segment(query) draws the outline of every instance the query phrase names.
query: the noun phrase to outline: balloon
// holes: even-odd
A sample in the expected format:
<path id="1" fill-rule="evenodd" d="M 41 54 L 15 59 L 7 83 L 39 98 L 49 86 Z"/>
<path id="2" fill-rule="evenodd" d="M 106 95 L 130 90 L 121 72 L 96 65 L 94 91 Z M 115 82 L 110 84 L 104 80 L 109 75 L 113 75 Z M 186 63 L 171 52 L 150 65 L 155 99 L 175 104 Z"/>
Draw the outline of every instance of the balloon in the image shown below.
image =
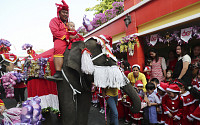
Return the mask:
<path id="1" fill-rule="evenodd" d="M 86 18 L 86 14 L 83 18 L 83 24 L 87 31 L 88 32 L 92 31 L 94 29 L 88 18 Z"/>

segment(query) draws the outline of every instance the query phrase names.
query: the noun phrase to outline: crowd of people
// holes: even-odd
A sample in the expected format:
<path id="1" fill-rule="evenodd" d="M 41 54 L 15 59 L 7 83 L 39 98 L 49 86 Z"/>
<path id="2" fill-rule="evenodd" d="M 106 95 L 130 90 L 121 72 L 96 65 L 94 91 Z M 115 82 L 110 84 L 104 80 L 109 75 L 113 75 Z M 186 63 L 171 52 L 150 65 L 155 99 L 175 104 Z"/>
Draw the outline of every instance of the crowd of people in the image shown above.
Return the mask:
<path id="1" fill-rule="evenodd" d="M 199 68 L 200 64 L 200 45 L 195 45 L 192 49 L 191 54 L 187 53 L 183 45 L 177 45 L 174 51 L 169 51 L 169 55 L 166 62 L 165 57 L 160 57 L 156 49 L 150 49 L 146 61 L 146 65 L 142 70 L 140 65 L 136 64 L 131 66 L 127 61 L 123 61 L 117 62 L 120 68 L 128 78 L 130 82 L 136 89 L 141 100 L 141 111 L 138 113 L 131 113 L 129 108 L 132 103 L 130 99 L 122 90 L 118 90 L 118 103 L 116 106 L 119 113 L 114 116 L 118 115 L 118 119 L 123 119 L 125 124 L 150 124 L 181 125 L 187 125 L 191 124 L 198 125 L 200 124 L 200 115 L 199 111 L 200 107 L 199 102 L 199 94 L 200 72 Z M 96 106 L 100 105 L 100 113 L 105 113 L 104 100 L 102 94 L 102 89 L 97 87 L 93 86 L 92 93 L 93 91 L 93 106 L 98 107 Z M 118 122 L 115 122 L 114 125 L 118 125 Z M 114 117 L 111 113 L 111 118 Z"/>

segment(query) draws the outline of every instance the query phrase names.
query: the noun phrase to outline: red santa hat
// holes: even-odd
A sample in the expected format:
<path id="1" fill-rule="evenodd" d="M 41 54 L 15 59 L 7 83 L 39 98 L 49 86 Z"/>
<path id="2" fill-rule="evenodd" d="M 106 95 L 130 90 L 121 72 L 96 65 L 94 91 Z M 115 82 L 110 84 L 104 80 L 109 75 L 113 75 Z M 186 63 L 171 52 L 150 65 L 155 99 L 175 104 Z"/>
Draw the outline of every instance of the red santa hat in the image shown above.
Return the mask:
<path id="1" fill-rule="evenodd" d="M 66 10 L 69 11 L 69 7 L 68 6 L 64 0 L 60 1 L 64 4 L 57 4 L 56 2 L 57 10 L 57 16 L 59 16 L 59 12 L 62 10 Z"/>
<path id="2" fill-rule="evenodd" d="M 105 42 L 109 44 L 111 48 L 112 46 L 112 36 L 106 35 L 99 35 L 99 37 L 105 40 Z"/>
<path id="3" fill-rule="evenodd" d="M 168 84 L 168 83 L 161 82 L 158 86 L 157 88 L 160 89 L 160 90 L 165 92 L 169 85 Z"/>
<path id="4" fill-rule="evenodd" d="M 143 84 L 141 80 L 137 80 L 135 83 L 135 87 L 143 87 Z"/>
<path id="5" fill-rule="evenodd" d="M 170 91 L 171 92 L 180 92 L 180 89 L 177 84 L 170 84 L 168 88 L 166 90 Z"/>

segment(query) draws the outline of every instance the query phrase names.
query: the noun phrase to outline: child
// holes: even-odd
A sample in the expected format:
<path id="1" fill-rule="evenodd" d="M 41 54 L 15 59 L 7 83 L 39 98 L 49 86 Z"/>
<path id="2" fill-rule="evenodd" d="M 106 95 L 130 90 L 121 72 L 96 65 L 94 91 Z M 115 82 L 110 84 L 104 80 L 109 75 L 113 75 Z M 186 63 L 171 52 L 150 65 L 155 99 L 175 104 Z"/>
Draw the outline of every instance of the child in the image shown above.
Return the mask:
<path id="1" fill-rule="evenodd" d="M 79 35 L 75 29 L 75 24 L 73 22 L 69 22 L 67 25 L 68 30 L 67 34 L 68 33 L 66 37 L 66 39 L 69 44 L 68 49 L 71 49 L 72 43 L 78 41 L 84 41 L 84 38 L 80 35 Z M 73 39 L 70 39 L 71 38 Z"/>
<path id="2" fill-rule="evenodd" d="M 131 113 L 129 114 L 134 121 L 132 121 L 138 125 L 142 124 L 141 123 L 142 118 L 143 120 L 143 110 L 142 109 L 147 106 L 146 103 L 143 102 L 144 93 L 143 90 L 143 83 L 139 80 L 137 81 L 136 81 L 135 85 L 137 89 L 137 91 L 141 101 L 141 109 L 139 113 L 133 113 L 129 112 Z"/>
<path id="3" fill-rule="evenodd" d="M 157 85 L 159 85 L 159 80 L 157 78 L 153 78 L 149 81 L 154 84 L 156 89 L 154 91 L 156 95 L 157 92 Z"/>
<path id="4" fill-rule="evenodd" d="M 172 70 L 168 70 L 166 76 L 165 83 L 170 83 L 170 82 L 172 79 L 172 72 L 173 74 Z"/>
<path id="5" fill-rule="evenodd" d="M 187 116 L 187 117 L 190 121 L 194 121 L 194 124 L 192 125 L 200 125 L 200 103 L 199 105 L 195 110 L 194 112 Z"/>
<path id="6" fill-rule="evenodd" d="M 151 59 L 147 59 L 146 65 L 147 64 L 145 67 L 143 72 L 144 72 L 148 83 L 149 81 L 150 83 L 150 75 L 151 71 L 152 61 Z"/>
<path id="7" fill-rule="evenodd" d="M 194 113 L 194 111 L 197 107 L 196 101 L 198 101 L 189 93 L 191 92 L 187 91 L 183 85 L 183 83 L 182 82 L 184 81 L 178 82 L 180 81 L 176 81 L 173 83 L 175 83 L 179 86 L 181 93 L 180 91 L 181 95 L 181 99 L 183 103 L 182 114 L 181 125 L 186 125 L 193 124 L 193 122 L 188 120 L 190 119 L 187 118 L 187 116 L 189 116 L 193 111 Z"/>
<path id="8" fill-rule="evenodd" d="M 155 88 L 155 85 L 152 83 L 148 83 L 146 86 L 147 93 L 148 97 L 147 95 L 149 102 L 150 103 L 147 103 L 148 106 L 146 110 L 148 112 L 147 116 L 148 114 L 149 123 L 152 125 L 156 124 L 158 123 L 157 118 L 156 106 L 161 103 L 158 97 L 154 92 Z"/>
<path id="9" fill-rule="evenodd" d="M 96 90 L 96 87 L 93 83 L 92 85 L 92 91 L 91 89 L 92 95 L 92 102 L 94 107 L 97 107 L 98 105 L 99 100 L 98 99 L 98 95 L 97 97 L 98 90 Z"/>
<path id="10" fill-rule="evenodd" d="M 160 102 L 162 102 L 162 98 L 166 95 L 166 90 L 168 86 L 168 83 L 165 83 L 161 82 L 159 86 L 158 84 L 157 90 L 157 94 L 156 94 L 160 100 Z M 164 117 L 164 115 L 161 104 L 159 104 L 158 108 L 157 106 L 158 118 L 158 122 L 161 124 L 165 123 L 163 122 L 165 121 L 163 115 Z"/>
<path id="11" fill-rule="evenodd" d="M 199 88 L 200 82 L 200 70 L 198 70 L 197 75 L 193 80 L 192 84 L 193 86 L 194 87 L 198 89 L 199 90 L 200 90 L 200 86 Z"/>
<path id="12" fill-rule="evenodd" d="M 162 105 L 163 111 L 165 115 L 164 120 L 165 118 L 165 124 L 170 125 L 179 125 L 180 123 L 180 121 L 179 121 L 182 114 L 181 115 L 182 110 L 181 107 L 182 107 L 181 103 L 182 105 L 179 94 L 180 93 L 180 89 L 177 84 L 172 84 L 174 83 L 170 84 L 168 88 L 166 89 L 167 91 L 167 95 L 165 95 L 162 99 Z"/>

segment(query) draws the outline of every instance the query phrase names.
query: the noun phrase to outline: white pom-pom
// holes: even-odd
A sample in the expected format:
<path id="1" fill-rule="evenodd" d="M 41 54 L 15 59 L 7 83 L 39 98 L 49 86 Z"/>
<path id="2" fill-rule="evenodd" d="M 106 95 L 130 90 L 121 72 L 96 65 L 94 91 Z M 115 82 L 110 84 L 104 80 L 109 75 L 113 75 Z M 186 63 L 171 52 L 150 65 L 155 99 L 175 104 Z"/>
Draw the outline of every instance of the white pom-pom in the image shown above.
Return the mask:
<path id="1" fill-rule="evenodd" d="M 92 75 L 94 71 L 94 65 L 90 56 L 91 55 L 89 51 L 86 49 L 84 49 L 82 53 L 81 62 L 81 69 L 83 73 Z"/>

